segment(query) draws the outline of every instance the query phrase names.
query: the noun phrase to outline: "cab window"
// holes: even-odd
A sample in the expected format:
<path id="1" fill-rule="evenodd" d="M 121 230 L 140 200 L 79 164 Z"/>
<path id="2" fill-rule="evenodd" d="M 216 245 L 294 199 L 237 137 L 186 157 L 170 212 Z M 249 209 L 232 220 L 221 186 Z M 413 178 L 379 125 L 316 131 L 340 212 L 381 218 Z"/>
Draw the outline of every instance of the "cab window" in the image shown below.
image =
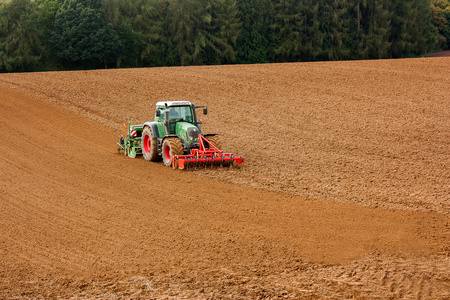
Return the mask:
<path id="1" fill-rule="evenodd" d="M 172 106 L 174 107 L 170 107 L 169 115 L 169 119 L 171 120 L 184 121 L 193 123 L 193 117 L 192 110 L 191 106 Z"/>

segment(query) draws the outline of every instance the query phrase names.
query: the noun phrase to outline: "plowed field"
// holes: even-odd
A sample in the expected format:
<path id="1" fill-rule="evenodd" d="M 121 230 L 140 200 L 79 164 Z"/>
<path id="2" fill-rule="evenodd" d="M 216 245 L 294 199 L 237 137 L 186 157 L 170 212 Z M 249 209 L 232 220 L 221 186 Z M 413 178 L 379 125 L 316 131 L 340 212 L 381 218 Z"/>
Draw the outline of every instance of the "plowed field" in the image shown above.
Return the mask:
<path id="1" fill-rule="evenodd" d="M 251 299 L 260 298 L 412 298 L 449 299 L 450 292 L 450 57 L 398 60 L 107 70 L 16 74 L 0 74 L 0 298 L 148 299 L 209 298 Z M 118 155 L 116 145 L 121 125 L 131 115 L 133 124 L 152 120 L 155 103 L 161 100 L 188 100 L 208 107 L 208 115 L 203 117 L 203 132 L 220 134 L 224 150 L 245 156 L 245 166 L 239 169 L 173 170 L 162 165 Z"/>

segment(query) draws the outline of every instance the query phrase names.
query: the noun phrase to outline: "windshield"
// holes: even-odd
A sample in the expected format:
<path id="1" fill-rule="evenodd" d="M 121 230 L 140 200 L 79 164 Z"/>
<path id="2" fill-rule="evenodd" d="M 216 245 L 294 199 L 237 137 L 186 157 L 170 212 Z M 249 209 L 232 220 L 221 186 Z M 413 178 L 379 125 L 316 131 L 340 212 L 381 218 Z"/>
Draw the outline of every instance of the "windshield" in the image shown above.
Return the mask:
<path id="1" fill-rule="evenodd" d="M 191 106 L 172 106 L 171 108 L 170 106 L 169 116 L 169 120 L 184 121 L 193 123 L 193 116 Z"/>

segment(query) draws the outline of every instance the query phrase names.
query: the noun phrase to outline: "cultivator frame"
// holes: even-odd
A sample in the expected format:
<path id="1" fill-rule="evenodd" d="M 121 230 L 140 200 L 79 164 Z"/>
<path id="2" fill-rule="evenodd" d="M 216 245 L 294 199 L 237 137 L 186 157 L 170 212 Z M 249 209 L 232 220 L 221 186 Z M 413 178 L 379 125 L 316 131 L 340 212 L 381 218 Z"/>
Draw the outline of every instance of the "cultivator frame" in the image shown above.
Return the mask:
<path id="1" fill-rule="evenodd" d="M 216 166 L 226 167 L 227 166 L 231 167 L 235 164 L 242 164 L 244 161 L 244 157 L 240 156 L 236 156 L 232 153 L 226 153 L 215 146 L 210 142 L 202 135 L 200 133 L 199 138 L 199 149 L 192 149 L 189 155 L 174 155 L 172 161 L 172 167 L 175 169 L 184 169 L 201 167 Z M 209 146 L 205 148 L 205 142 Z"/>

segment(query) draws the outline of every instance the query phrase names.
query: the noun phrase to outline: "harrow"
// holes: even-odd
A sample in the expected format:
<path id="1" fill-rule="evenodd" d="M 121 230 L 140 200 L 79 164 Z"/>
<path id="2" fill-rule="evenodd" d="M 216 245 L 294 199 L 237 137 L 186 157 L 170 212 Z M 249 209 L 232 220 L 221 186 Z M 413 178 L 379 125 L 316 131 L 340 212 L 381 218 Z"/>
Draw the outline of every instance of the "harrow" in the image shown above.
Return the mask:
<path id="1" fill-rule="evenodd" d="M 199 135 L 199 149 L 192 149 L 190 155 L 173 155 L 172 166 L 175 169 L 187 169 L 193 167 L 200 167 L 217 166 L 224 167 L 228 166 L 231 167 L 237 164 L 242 164 L 244 161 L 244 157 L 240 156 L 236 156 L 232 153 L 226 153 L 215 146 L 205 138 L 201 135 Z M 205 142 L 209 146 L 205 148 Z"/>

